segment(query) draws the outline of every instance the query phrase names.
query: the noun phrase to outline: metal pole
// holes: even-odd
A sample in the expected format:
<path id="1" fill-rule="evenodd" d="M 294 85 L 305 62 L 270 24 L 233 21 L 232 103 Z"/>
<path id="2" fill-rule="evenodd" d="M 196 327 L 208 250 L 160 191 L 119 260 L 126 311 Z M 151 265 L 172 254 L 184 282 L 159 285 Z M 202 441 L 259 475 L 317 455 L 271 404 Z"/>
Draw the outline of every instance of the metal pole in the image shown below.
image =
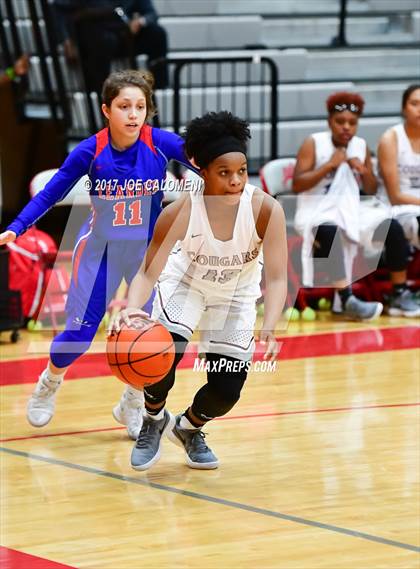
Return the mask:
<path id="1" fill-rule="evenodd" d="M 61 68 L 56 48 L 57 44 L 56 36 L 54 30 L 51 19 L 50 7 L 47 0 L 41 0 L 41 7 L 45 23 L 47 36 L 49 45 L 49 49 L 52 60 L 57 85 L 58 95 L 63 115 L 65 128 L 69 128 L 71 125 L 71 117 Z"/>
<path id="2" fill-rule="evenodd" d="M 58 121 L 58 119 L 55 98 L 50 78 L 46 61 L 46 54 L 42 40 L 42 36 L 39 24 L 37 11 L 34 2 L 28 2 L 33 29 L 33 32 L 37 49 L 40 59 L 41 70 L 48 103 L 50 108 L 52 117 L 54 121 Z"/>

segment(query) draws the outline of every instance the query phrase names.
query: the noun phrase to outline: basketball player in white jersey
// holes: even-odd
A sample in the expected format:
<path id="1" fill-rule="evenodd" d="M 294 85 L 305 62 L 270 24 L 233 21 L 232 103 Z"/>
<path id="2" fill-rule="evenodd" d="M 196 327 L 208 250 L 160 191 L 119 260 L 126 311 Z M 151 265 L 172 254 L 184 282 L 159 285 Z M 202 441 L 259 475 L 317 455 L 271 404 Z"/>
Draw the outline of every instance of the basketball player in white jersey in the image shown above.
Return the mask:
<path id="1" fill-rule="evenodd" d="M 393 223 L 400 225 L 401 236 L 397 241 L 402 241 L 404 254 L 400 255 L 400 264 L 394 267 L 390 267 L 390 276 L 393 287 L 393 294 L 390 300 L 388 309 L 389 315 L 402 316 L 420 316 L 419 302 L 407 286 L 408 244 L 420 250 L 420 84 L 410 86 L 403 92 L 402 105 L 403 122 L 387 130 L 380 139 L 378 150 L 379 169 L 383 182 L 383 186 L 380 191 L 381 196 L 384 201 L 392 206 Z M 396 246 L 391 243 L 391 247 Z"/>
<path id="2" fill-rule="evenodd" d="M 351 287 L 353 262 L 360 237 L 358 216 L 360 200 L 358 177 L 366 194 L 375 194 L 377 183 L 373 170 L 369 150 L 364 139 L 356 136 L 359 119 L 363 111 L 364 101 L 359 94 L 347 92 L 338 92 L 330 96 L 326 102 L 330 130 L 313 134 L 305 140 L 298 152 L 293 182 L 293 191 L 298 194 L 295 227 L 297 231 L 303 238 L 302 256 L 303 276 L 303 284 L 307 287 L 313 286 L 317 268 L 320 264 L 325 269 L 325 259 L 329 259 L 326 269 L 330 280 L 330 284 L 338 293 L 341 306 L 335 309 L 350 319 L 369 321 L 380 315 L 383 307 L 381 303 L 363 301 L 354 295 Z"/>
<path id="3" fill-rule="evenodd" d="M 200 192 L 183 197 L 166 208 L 158 219 L 145 261 L 129 287 L 128 308 L 117 316 L 111 328 L 118 330 L 122 321 L 130 324 L 130 317 L 138 316 L 143 297 L 148 297 L 158 279 L 152 318 L 162 323 L 171 333 L 177 347 L 173 368 L 163 380 L 144 389 L 145 413 L 143 426 L 131 455 L 132 468 L 145 471 L 159 459 L 162 433 L 166 432 L 171 440 L 184 448 L 188 465 L 193 468 L 208 469 L 218 468 L 218 460 L 206 443 L 201 428 L 210 420 L 226 414 L 237 402 L 246 379 L 254 349 L 254 328 L 256 317 L 256 300 L 260 295 L 261 266 L 264 259 L 266 287 L 264 321 L 258 338 L 266 345 L 265 360 L 275 360 L 278 350 L 274 330 L 283 310 L 286 294 L 287 249 L 284 214 L 278 202 L 259 189 L 247 183 L 246 143 L 250 135 L 248 124 L 227 111 L 207 114 L 190 122 L 185 133 L 185 150 L 200 169 L 205 188 Z M 187 344 L 196 328 L 200 330 L 201 352 L 206 354 L 207 383 L 199 389 L 187 410 L 174 418 L 165 408 L 166 397 L 174 383 L 176 367 L 182 358 Z"/>

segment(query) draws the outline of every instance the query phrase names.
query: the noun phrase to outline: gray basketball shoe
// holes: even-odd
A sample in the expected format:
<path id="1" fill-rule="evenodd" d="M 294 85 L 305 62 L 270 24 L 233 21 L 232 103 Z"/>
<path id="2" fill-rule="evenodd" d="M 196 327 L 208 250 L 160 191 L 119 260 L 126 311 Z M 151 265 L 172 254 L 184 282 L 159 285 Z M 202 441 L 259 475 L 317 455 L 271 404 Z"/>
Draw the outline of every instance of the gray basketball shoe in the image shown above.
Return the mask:
<path id="1" fill-rule="evenodd" d="M 207 445 L 205 441 L 205 434 L 199 429 L 184 429 L 180 427 L 181 414 L 175 417 L 175 424 L 172 429 L 168 433 L 168 438 L 177 445 L 184 448 L 186 455 L 186 462 L 191 468 L 198 469 L 216 469 L 219 465 L 219 461 L 212 451 Z"/>
<path id="2" fill-rule="evenodd" d="M 383 308 L 382 303 L 378 302 L 369 302 L 361 300 L 352 294 L 347 300 L 344 306 L 344 308 L 341 314 L 343 316 L 353 320 L 358 320 L 369 321 L 379 317 L 382 312 Z"/>
<path id="3" fill-rule="evenodd" d="M 390 299 L 389 305 L 387 311 L 389 315 L 393 316 L 416 317 L 420 316 L 420 306 L 417 302 L 414 294 L 409 290 L 407 289 L 399 294 L 393 295 Z"/>
<path id="4" fill-rule="evenodd" d="M 137 440 L 133 448 L 131 455 L 131 465 L 133 469 L 142 471 L 148 469 L 160 459 L 161 453 L 161 447 L 162 437 L 167 431 L 171 429 L 174 423 L 174 417 L 165 409 L 163 418 L 159 420 L 153 419 L 146 414 L 143 418 L 143 423 Z"/>

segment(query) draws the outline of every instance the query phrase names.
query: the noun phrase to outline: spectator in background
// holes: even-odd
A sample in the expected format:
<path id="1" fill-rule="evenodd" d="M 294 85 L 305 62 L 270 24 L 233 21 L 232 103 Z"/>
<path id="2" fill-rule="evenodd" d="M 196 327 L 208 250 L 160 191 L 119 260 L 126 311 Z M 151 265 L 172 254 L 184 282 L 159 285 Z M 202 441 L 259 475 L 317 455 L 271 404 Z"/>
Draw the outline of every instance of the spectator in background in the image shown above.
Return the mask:
<path id="1" fill-rule="evenodd" d="M 293 180 L 293 191 L 298 194 L 295 222 L 296 229 L 303 237 L 302 255 L 303 283 L 306 287 L 314 286 L 314 274 L 322 267 L 328 274 L 330 283 L 338 292 L 340 303 L 335 305 L 335 310 L 352 319 L 367 321 L 379 316 L 383 308 L 382 303 L 362 301 L 354 295 L 351 286 L 353 261 L 356 254 L 359 240 L 359 180 L 366 194 L 375 194 L 377 186 L 376 178 L 373 172 L 369 149 L 364 139 L 356 136 L 359 119 L 363 111 L 364 101 L 357 93 L 340 92 L 332 95 L 327 99 L 328 121 L 330 130 L 313 134 L 306 139 L 299 150 Z"/>
<path id="2" fill-rule="evenodd" d="M 420 249 L 420 84 L 415 84 L 408 87 L 404 92 L 402 98 L 402 112 L 404 121 L 387 130 L 381 137 L 378 148 L 378 157 L 379 169 L 383 182 L 380 194 L 385 203 L 391 206 L 393 223 L 399 226 L 400 240 L 404 245 L 405 254 L 400 261 L 400 265 L 391 272 L 391 280 L 393 284 L 393 294 L 390 300 L 388 311 L 390 315 L 415 316 L 420 315 L 420 308 L 416 299 L 407 286 L 407 274 L 408 256 L 407 251 L 409 244 L 416 249 Z"/>
<path id="3" fill-rule="evenodd" d="M 79 56 L 84 72 L 87 90 L 100 93 L 104 80 L 109 75 L 112 59 L 120 57 L 128 57 L 133 68 L 137 67 L 135 57 L 139 54 L 146 54 L 155 79 L 155 89 L 168 87 L 167 65 L 157 62 L 167 55 L 168 45 L 166 32 L 158 23 L 158 16 L 151 0 L 54 0 L 54 12 L 57 25 L 58 41 L 63 44 L 66 59 L 73 64 Z"/>
<path id="4" fill-rule="evenodd" d="M 0 84 L 3 84 L 14 81 L 18 81 L 23 78 L 26 77 L 29 70 L 29 59 L 27 55 L 23 54 L 14 62 L 13 66 L 7 67 L 0 75 Z"/>

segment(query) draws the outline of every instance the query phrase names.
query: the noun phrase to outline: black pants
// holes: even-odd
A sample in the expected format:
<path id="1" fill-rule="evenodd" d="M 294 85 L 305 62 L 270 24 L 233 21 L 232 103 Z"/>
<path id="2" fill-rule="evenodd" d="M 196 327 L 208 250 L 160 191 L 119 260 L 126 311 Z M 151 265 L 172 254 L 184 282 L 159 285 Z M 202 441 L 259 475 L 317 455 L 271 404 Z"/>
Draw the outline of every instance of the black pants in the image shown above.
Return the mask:
<path id="1" fill-rule="evenodd" d="M 344 255 L 343 246 L 341 238 L 341 231 L 336 225 L 330 224 L 322 224 L 313 230 L 315 235 L 313 248 L 314 268 L 314 281 L 318 272 L 327 275 L 329 282 L 334 282 L 345 279 L 346 275 L 344 263 Z"/>
<path id="2" fill-rule="evenodd" d="M 316 228 L 314 245 L 313 249 L 314 265 L 315 271 L 326 272 L 333 282 L 345 278 L 345 271 L 343 257 L 343 248 L 339 228 L 331 224 L 324 224 Z M 391 271 L 401 271 L 406 270 L 409 260 L 410 249 L 401 224 L 395 219 L 383 221 L 377 228 L 374 233 L 373 240 L 382 242 L 384 246 L 384 257 L 387 268 Z"/>
<path id="3" fill-rule="evenodd" d="M 410 248 L 401 225 L 396 219 L 386 220 L 378 226 L 374 233 L 373 240 L 384 242 L 384 252 L 385 264 L 390 271 L 402 271 L 407 269 L 409 260 Z"/>
<path id="4" fill-rule="evenodd" d="M 125 27 L 115 26 L 104 26 L 102 22 L 96 22 L 91 20 L 87 22 L 82 22 L 78 25 L 77 32 L 78 43 L 87 91 L 101 93 L 103 83 L 110 72 L 111 63 L 114 58 L 125 57 L 130 58 L 130 65 L 135 68 L 135 55 L 146 54 L 148 58 L 148 63 L 155 78 L 155 88 L 165 88 L 168 84 L 168 75 L 167 66 L 154 62 L 166 57 L 168 49 L 167 35 L 165 30 L 157 24 L 152 24 L 141 29 L 138 34 L 132 35 Z"/>

